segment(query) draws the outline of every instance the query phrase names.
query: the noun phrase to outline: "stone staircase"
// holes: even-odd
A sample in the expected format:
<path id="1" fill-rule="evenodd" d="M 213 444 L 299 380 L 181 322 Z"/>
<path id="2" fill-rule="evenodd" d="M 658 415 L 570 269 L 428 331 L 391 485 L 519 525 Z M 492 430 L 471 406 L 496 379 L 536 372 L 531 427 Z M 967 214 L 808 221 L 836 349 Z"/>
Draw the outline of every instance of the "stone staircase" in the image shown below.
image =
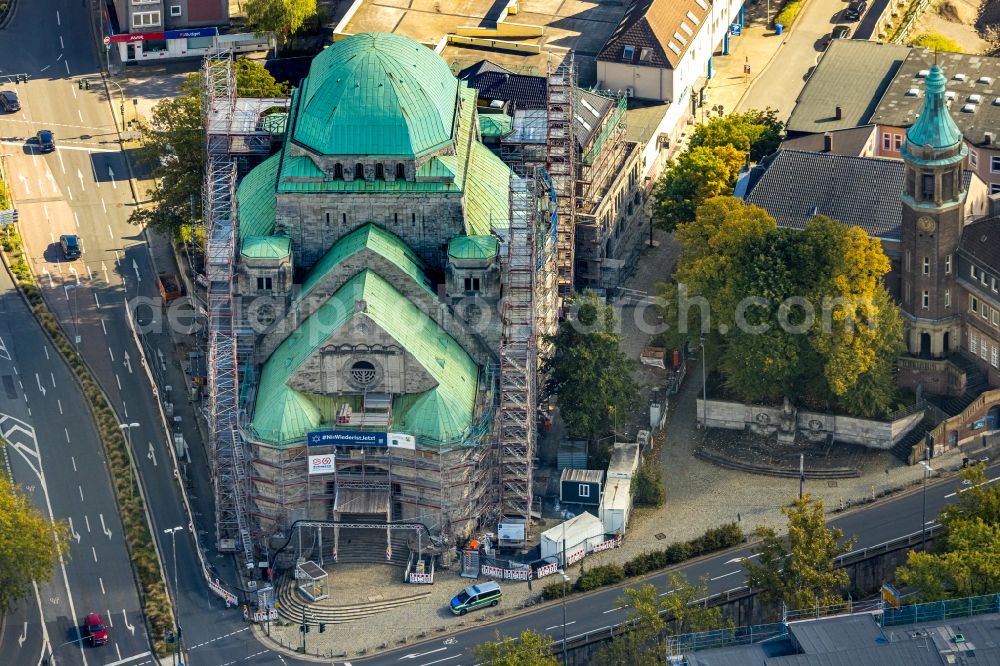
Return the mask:
<path id="1" fill-rule="evenodd" d="M 966 390 L 962 395 L 953 397 L 942 396 L 931 399 L 939 408 L 950 416 L 959 414 L 978 397 L 982 392 L 988 388 L 988 382 L 986 377 L 974 362 L 959 354 L 949 356 L 949 361 L 966 373 Z"/>
<path id="2" fill-rule="evenodd" d="M 339 533 L 337 557 L 337 563 L 358 563 L 389 564 L 405 568 L 409 558 L 410 552 L 407 542 L 407 538 L 410 532 L 406 530 L 395 530 L 391 531 L 392 556 L 390 560 L 386 558 L 386 532 L 380 529 L 342 528 Z"/>
<path id="3" fill-rule="evenodd" d="M 332 624 L 346 623 L 383 612 L 421 600 L 430 595 L 430 590 L 392 599 L 381 599 L 374 589 L 370 601 L 344 605 L 332 605 L 329 599 L 318 602 L 310 602 L 296 590 L 294 575 L 284 575 L 277 586 L 276 597 L 279 602 L 278 614 L 284 620 L 299 624 L 303 618 L 303 611 L 309 623 L 322 622 Z"/>
<path id="4" fill-rule="evenodd" d="M 925 415 L 923 419 L 915 425 L 912 430 L 891 448 L 891 452 L 898 458 L 904 462 L 908 463 L 910 454 L 914 445 L 920 442 L 936 425 L 934 420 Z"/>

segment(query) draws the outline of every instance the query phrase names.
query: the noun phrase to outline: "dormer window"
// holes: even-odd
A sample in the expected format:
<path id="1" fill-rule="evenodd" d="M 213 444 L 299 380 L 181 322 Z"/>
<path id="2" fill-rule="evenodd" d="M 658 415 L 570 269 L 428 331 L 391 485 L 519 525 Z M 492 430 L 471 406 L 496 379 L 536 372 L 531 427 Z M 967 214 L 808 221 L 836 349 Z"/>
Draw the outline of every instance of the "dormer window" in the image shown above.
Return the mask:
<path id="1" fill-rule="evenodd" d="M 356 163 L 355 168 L 354 179 L 364 179 L 364 167 L 362 163 Z"/>
<path id="2" fill-rule="evenodd" d="M 635 47 L 631 45 L 626 45 L 623 49 L 623 59 L 628 61 L 632 61 L 634 57 Z"/>
<path id="3" fill-rule="evenodd" d="M 640 61 L 647 62 L 651 60 L 652 53 L 652 49 L 647 47 L 641 48 L 640 57 Z"/>

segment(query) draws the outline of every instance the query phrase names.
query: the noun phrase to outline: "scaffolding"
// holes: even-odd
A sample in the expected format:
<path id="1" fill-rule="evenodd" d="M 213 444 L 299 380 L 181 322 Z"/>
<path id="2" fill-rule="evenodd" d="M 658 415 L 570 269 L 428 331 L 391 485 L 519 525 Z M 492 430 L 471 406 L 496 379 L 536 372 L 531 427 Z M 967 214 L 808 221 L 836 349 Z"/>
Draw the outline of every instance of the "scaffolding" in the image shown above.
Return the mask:
<path id="1" fill-rule="evenodd" d="M 231 52 L 224 50 L 206 56 L 203 68 L 203 107 L 206 136 L 206 163 L 203 211 L 206 233 L 205 266 L 208 283 L 207 294 L 209 326 L 209 410 L 211 431 L 211 467 L 216 507 L 216 543 L 220 551 L 242 551 L 248 568 L 254 565 L 253 547 L 248 518 L 247 458 L 238 427 L 239 398 L 237 340 L 234 311 L 233 282 L 237 228 L 235 200 L 236 164 L 231 151 L 236 104 L 235 76 Z"/>
<path id="2" fill-rule="evenodd" d="M 538 203 L 536 198 L 537 178 L 526 179 L 512 174 L 510 193 L 510 220 L 507 243 L 507 265 L 503 275 L 502 325 L 500 351 L 499 460 L 501 513 L 504 518 L 524 521 L 524 540 L 528 539 L 532 501 L 532 460 L 534 452 L 536 399 L 535 382 L 537 372 L 535 340 L 536 214 Z"/>
<path id="3" fill-rule="evenodd" d="M 547 119 L 546 145 L 547 149 L 547 170 L 559 203 L 557 214 L 557 228 L 556 266 L 559 294 L 568 294 L 574 290 L 575 221 L 576 147 L 573 128 L 575 73 L 573 55 L 571 51 L 557 67 L 553 67 L 551 56 L 548 65 L 548 78 L 546 107 Z"/>

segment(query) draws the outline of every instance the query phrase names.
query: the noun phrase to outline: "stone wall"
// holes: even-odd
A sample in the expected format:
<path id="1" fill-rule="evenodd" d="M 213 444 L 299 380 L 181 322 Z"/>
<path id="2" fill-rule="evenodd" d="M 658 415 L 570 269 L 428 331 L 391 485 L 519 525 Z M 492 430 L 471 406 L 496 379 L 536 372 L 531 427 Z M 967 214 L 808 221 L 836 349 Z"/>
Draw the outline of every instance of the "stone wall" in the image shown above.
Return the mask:
<path id="1" fill-rule="evenodd" d="M 984 392 L 961 413 L 938 424 L 928 435 L 934 444 L 933 456 L 938 456 L 961 445 L 973 443 L 984 436 L 1000 431 L 1000 388 Z M 925 442 L 921 441 L 913 447 L 909 461 L 911 465 L 924 457 Z M 984 420 L 993 415 L 993 420 L 987 424 Z"/>
<path id="2" fill-rule="evenodd" d="M 898 371 L 897 378 L 897 383 L 902 387 L 914 390 L 920 385 L 925 392 L 936 395 L 955 396 L 961 395 L 965 391 L 966 383 L 966 375 L 962 370 L 947 360 L 920 359 L 907 356 L 898 359 L 897 364 Z"/>
<path id="3" fill-rule="evenodd" d="M 371 221 L 396 234 L 434 270 L 443 271 L 447 263 L 446 244 L 453 236 L 464 233 L 463 193 L 417 193 L 395 192 L 358 194 L 337 192 L 308 194 L 300 193 L 277 195 L 275 234 L 284 233 L 291 237 L 295 265 L 307 271 L 343 236 Z"/>
<path id="4" fill-rule="evenodd" d="M 905 436 L 923 417 L 923 411 L 918 411 L 894 421 L 881 421 L 798 410 L 793 417 L 797 435 L 811 441 L 824 441 L 831 433 L 836 441 L 861 445 L 871 448 L 888 449 Z M 707 426 L 735 430 L 750 430 L 760 435 L 767 436 L 779 432 L 784 415 L 782 407 L 751 405 L 731 401 L 709 400 L 707 414 L 704 410 L 704 400 L 697 398 L 698 419 L 704 418 Z"/>

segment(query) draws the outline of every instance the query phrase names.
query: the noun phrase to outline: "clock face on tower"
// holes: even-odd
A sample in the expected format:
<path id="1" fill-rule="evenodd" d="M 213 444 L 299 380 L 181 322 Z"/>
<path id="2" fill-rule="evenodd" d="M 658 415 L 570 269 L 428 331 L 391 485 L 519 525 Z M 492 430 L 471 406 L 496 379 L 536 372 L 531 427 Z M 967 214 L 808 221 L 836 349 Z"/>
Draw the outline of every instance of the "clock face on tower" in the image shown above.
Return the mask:
<path id="1" fill-rule="evenodd" d="M 920 216 L 916 223 L 919 230 L 924 233 L 931 233 L 935 230 L 936 224 L 933 218 L 926 216 Z"/>

